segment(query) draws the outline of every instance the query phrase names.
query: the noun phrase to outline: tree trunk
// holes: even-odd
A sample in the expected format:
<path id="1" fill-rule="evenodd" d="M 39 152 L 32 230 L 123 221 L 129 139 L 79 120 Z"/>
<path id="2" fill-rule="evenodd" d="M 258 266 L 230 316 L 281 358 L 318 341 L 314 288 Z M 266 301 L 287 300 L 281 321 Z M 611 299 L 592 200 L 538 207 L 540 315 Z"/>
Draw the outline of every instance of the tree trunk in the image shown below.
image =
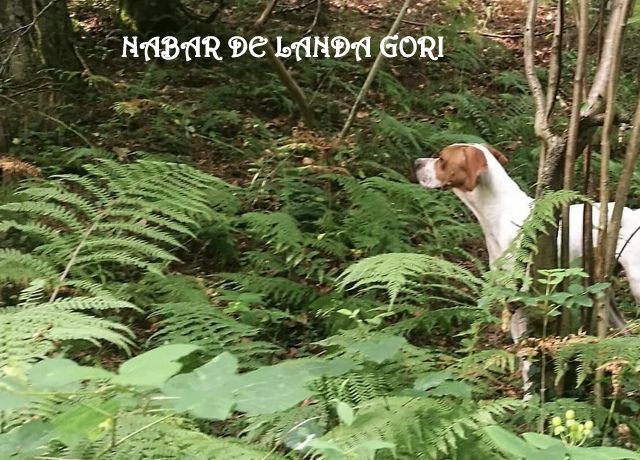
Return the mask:
<path id="1" fill-rule="evenodd" d="M 78 69 L 78 62 L 73 48 L 72 35 L 72 29 L 65 0 L 5 0 L 0 3 L 0 35 L 3 39 L 0 44 L 0 76 L 8 75 L 15 81 L 25 80 L 34 76 L 35 71 L 51 68 L 69 70 Z"/>
<path id="2" fill-rule="evenodd" d="M 66 0 L 0 0 L 0 93 L 10 96 L 12 91 L 2 91 L 3 79 L 7 78 L 13 83 L 23 84 L 23 90 L 29 86 L 29 80 L 37 76 L 42 77 L 36 72 L 46 69 L 74 70 L 80 68 L 73 46 L 72 28 L 67 8 Z M 15 128 L 18 123 L 15 104 L 7 104 L 7 98 L 0 103 L 0 153 L 9 150 L 9 141 L 15 132 Z M 57 100 L 56 94 L 40 92 L 40 100 Z"/>
<path id="3" fill-rule="evenodd" d="M 173 34 L 177 32 L 181 29 L 184 19 L 181 14 L 178 0 L 119 0 L 119 18 L 125 25 L 140 34 L 147 36 L 161 36 Z"/>

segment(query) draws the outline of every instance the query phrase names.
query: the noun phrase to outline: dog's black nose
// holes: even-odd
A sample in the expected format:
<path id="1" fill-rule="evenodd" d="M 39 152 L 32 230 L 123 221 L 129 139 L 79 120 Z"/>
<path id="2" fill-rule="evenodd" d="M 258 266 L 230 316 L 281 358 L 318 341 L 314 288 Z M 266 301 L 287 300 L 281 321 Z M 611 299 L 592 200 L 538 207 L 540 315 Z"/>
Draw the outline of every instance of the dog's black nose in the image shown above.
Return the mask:
<path id="1" fill-rule="evenodd" d="M 425 159 L 423 158 L 419 158 L 414 161 L 414 167 L 415 169 L 419 169 L 425 163 Z"/>

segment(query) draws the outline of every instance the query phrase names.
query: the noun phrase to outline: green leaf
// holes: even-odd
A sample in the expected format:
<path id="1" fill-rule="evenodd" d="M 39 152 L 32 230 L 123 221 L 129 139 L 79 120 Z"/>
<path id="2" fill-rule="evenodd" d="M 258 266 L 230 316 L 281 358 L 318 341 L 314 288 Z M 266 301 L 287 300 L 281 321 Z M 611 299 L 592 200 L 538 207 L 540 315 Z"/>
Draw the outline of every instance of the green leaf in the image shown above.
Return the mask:
<path id="1" fill-rule="evenodd" d="M 311 359 L 290 360 L 271 366 L 264 367 L 242 375 L 236 393 L 237 409 L 252 415 L 272 413 L 287 409 L 307 398 L 314 394 L 305 386 L 308 382 L 321 376 L 335 376 L 343 374 L 351 370 L 356 366 L 354 362 L 346 358 L 338 358 L 330 361 Z"/>
<path id="2" fill-rule="evenodd" d="M 464 382 L 458 381 L 450 381 L 428 391 L 427 390 L 427 395 L 436 397 L 445 396 L 452 396 L 461 398 L 466 399 L 470 399 L 472 392 L 472 387 Z"/>
<path id="3" fill-rule="evenodd" d="M 177 360 L 201 348 L 195 345 L 179 344 L 172 345 L 165 345 L 139 355 L 123 363 L 119 370 L 119 374 L 113 380 L 113 382 L 123 385 L 148 386 L 153 387 L 161 387 L 163 383 L 180 370 L 182 366 Z"/>
<path id="4" fill-rule="evenodd" d="M 534 448 L 528 444 L 523 440 L 514 434 L 497 425 L 492 425 L 484 428 L 485 431 L 497 449 L 498 449 L 507 454 L 520 458 L 524 458 L 536 452 Z"/>
<path id="5" fill-rule="evenodd" d="M 286 410 L 314 394 L 306 386 L 309 382 L 321 376 L 335 376 L 343 374 L 357 367 L 354 362 L 346 358 L 338 358 L 331 361 L 311 358 L 290 360 L 271 366 L 267 366 L 242 374 L 235 374 L 238 360 L 226 351 L 203 366 L 190 373 L 173 377 L 163 386 L 163 393 L 171 398 L 171 402 L 178 411 L 188 411 L 200 418 L 215 419 L 225 419 L 233 408 L 251 415 L 266 414 Z"/>
<path id="6" fill-rule="evenodd" d="M 38 457 L 45 454 L 47 445 L 53 437 L 52 426 L 47 422 L 39 420 L 30 421 L 4 434 L 0 434 L 0 459 L 10 458 L 11 459 L 29 459 Z"/>
<path id="7" fill-rule="evenodd" d="M 166 395 L 174 399 L 170 402 L 176 410 L 182 412 L 189 412 L 196 417 L 213 420 L 224 420 L 229 416 L 234 405 L 233 384 L 239 377 L 235 375 L 238 365 L 237 359 L 228 352 L 224 352 L 191 373 L 178 375 L 171 378 L 164 384 L 162 391 Z"/>
<path id="8" fill-rule="evenodd" d="M 558 445 L 554 445 L 538 451 L 532 453 L 525 457 L 525 460 L 566 460 L 568 453 L 567 446 L 562 443 Z"/>
<path id="9" fill-rule="evenodd" d="M 115 375 L 103 369 L 81 366 L 69 359 L 55 358 L 42 360 L 33 366 L 28 372 L 29 379 L 35 389 L 42 390 L 59 390 L 71 384 L 87 380 L 111 379 Z"/>
<path id="10" fill-rule="evenodd" d="M 87 439 L 91 441 L 98 439 L 103 431 L 101 424 L 109 419 L 113 418 L 117 414 L 118 406 L 117 401 L 113 400 L 103 401 L 98 400 L 85 402 L 81 405 L 77 405 L 53 418 L 51 422 L 55 429 L 56 438 L 65 444 L 71 446 L 83 440 Z"/>
<path id="11" fill-rule="evenodd" d="M 615 447 L 597 447 L 587 448 L 569 447 L 568 450 L 571 456 L 571 459 L 580 460 L 616 460 L 639 459 L 640 455 L 629 450 Z"/>
<path id="12" fill-rule="evenodd" d="M 367 359 L 379 364 L 393 357 L 407 342 L 403 337 L 397 336 L 389 336 L 355 343 L 347 347 L 346 349 L 351 352 L 359 352 Z"/>
<path id="13" fill-rule="evenodd" d="M 430 372 L 419 378 L 415 381 L 413 389 L 425 391 L 438 386 L 444 382 L 451 379 L 452 375 L 450 371 L 446 370 L 444 371 Z"/>
<path id="14" fill-rule="evenodd" d="M 0 379 L 0 411 L 5 411 L 17 409 L 35 401 L 40 398 L 30 395 L 29 394 L 29 388 L 25 382 L 16 378 L 11 377 L 8 377 Z"/>
<path id="15" fill-rule="evenodd" d="M 353 408 L 348 404 L 342 401 L 337 401 L 336 406 L 336 412 L 341 422 L 348 426 L 351 426 L 353 422 L 355 417 Z"/>
<path id="16" fill-rule="evenodd" d="M 521 434 L 527 443 L 539 449 L 546 449 L 550 447 L 559 445 L 564 446 L 564 443 L 560 440 L 547 435 L 531 432 Z"/>

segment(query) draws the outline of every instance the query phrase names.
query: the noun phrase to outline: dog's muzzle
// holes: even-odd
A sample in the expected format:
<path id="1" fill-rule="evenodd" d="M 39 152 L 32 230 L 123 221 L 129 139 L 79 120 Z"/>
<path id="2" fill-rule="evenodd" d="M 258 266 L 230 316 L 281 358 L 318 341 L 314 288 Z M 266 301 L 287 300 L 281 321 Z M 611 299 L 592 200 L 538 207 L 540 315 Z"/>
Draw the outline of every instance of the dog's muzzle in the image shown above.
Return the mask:
<path id="1" fill-rule="evenodd" d="M 435 170 L 435 163 L 438 159 L 430 158 L 419 158 L 415 160 L 414 165 L 416 178 L 422 187 L 433 189 L 434 188 L 441 188 L 445 185 L 436 177 Z"/>

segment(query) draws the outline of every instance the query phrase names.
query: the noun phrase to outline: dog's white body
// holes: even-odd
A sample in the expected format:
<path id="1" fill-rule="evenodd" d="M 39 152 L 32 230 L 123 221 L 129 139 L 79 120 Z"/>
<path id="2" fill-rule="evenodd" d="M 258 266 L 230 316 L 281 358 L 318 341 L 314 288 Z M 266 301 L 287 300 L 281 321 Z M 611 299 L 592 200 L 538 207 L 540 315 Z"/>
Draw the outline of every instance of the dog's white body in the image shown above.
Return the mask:
<path id="1" fill-rule="evenodd" d="M 453 191 L 476 216 L 484 233 L 491 266 L 505 252 L 516 236 L 518 230 L 530 213 L 533 200 L 510 177 L 498 160 L 486 146 L 479 144 L 455 144 L 451 146 L 472 147 L 482 152 L 487 164 L 477 176 L 475 187 L 470 191 L 454 187 Z M 640 230 L 640 212 L 625 208 L 623 214 L 617 252 L 619 263 L 623 266 L 636 302 L 640 303 Z M 570 206 L 570 259 L 574 261 L 582 256 L 583 204 Z M 437 177 L 436 168 L 437 158 L 424 158 L 416 160 L 416 175 L 421 185 L 427 188 L 442 188 L 445 184 Z M 596 242 L 598 234 L 599 206 L 594 204 L 593 217 L 593 241 Z M 609 213 L 613 211 L 613 205 L 609 204 Z"/>

